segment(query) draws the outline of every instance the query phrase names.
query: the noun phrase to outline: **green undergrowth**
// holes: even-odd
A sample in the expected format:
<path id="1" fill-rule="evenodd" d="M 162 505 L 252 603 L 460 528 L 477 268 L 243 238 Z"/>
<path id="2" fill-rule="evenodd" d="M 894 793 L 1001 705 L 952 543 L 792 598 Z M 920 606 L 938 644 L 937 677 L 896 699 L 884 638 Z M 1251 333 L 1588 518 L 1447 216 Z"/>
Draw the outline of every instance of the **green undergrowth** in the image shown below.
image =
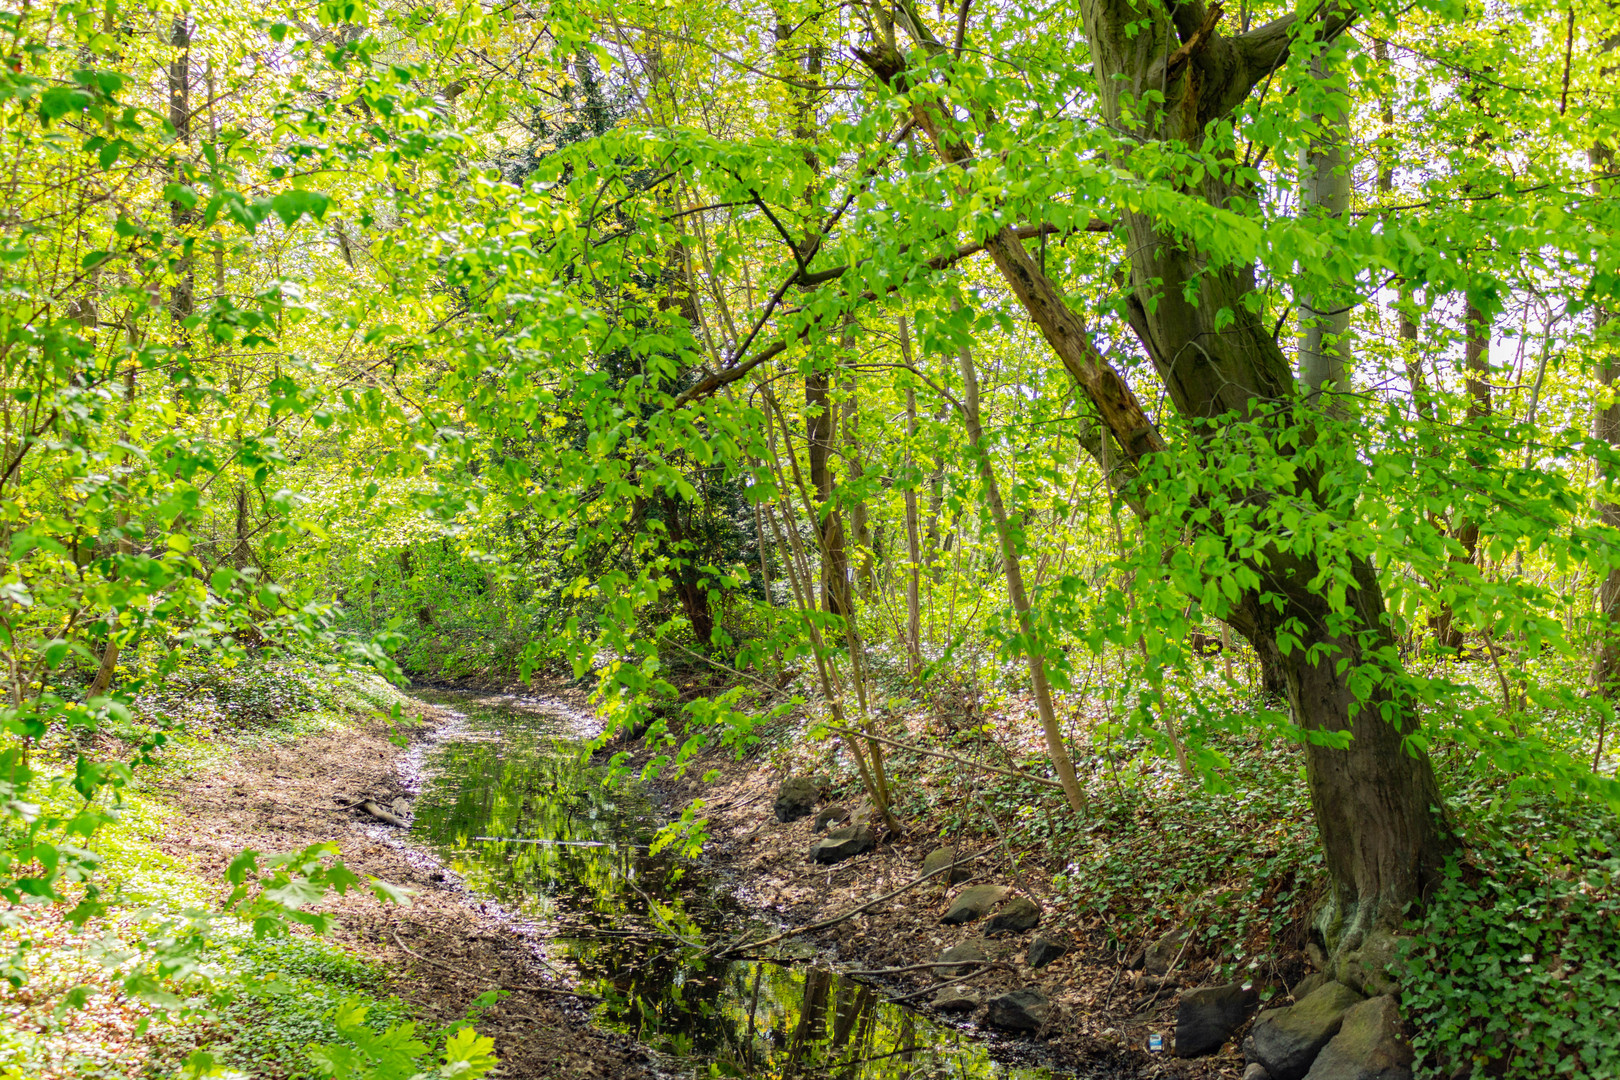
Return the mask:
<path id="1" fill-rule="evenodd" d="M 1620 1015 L 1620 831 L 1615 816 L 1604 808 L 1477 785 L 1454 802 L 1465 845 L 1417 922 L 1405 952 L 1402 1009 L 1416 1028 L 1419 1078 L 1466 1076 L 1527 1078 L 1568 1076 L 1607 1080 L 1620 1077 L 1620 1047 L 1615 1018 Z"/>
<path id="2" fill-rule="evenodd" d="M 214 1076 L 258 1080 L 317 1080 L 325 1076 L 371 1080 L 444 1075 L 477 1077 L 493 1066 L 488 1044 L 460 1025 L 417 1033 L 410 1008 L 387 991 L 389 970 L 336 941 L 300 931 L 256 937 L 248 926 L 231 918 L 213 918 L 199 947 L 174 949 L 199 912 L 217 911 L 229 886 L 198 877 L 158 846 L 163 834 L 183 828 L 182 810 L 164 802 L 160 793 L 178 779 L 208 772 L 244 749 L 339 728 L 387 711 L 404 698 L 381 679 L 337 675 L 312 664 L 252 661 L 231 667 L 186 671 L 149 691 L 138 701 L 137 723 L 163 729 L 167 740 L 154 765 L 143 765 L 117 795 L 102 793 L 114 818 L 93 836 L 98 885 L 114 900 L 105 913 L 76 928 L 57 905 L 0 910 L 0 955 L 12 986 L 0 993 L 0 1080 L 99 1080 Z"/>

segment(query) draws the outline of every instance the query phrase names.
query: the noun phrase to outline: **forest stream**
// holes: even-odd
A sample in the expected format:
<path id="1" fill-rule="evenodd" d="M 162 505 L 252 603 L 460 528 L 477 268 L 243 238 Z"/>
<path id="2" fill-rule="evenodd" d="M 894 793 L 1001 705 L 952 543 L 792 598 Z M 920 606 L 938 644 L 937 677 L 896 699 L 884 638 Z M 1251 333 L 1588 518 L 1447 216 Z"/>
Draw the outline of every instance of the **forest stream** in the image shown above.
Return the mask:
<path id="1" fill-rule="evenodd" d="M 738 905 L 729 882 L 667 852 L 649 853 L 657 811 L 649 793 L 631 778 L 606 787 L 588 752 L 592 720 L 558 703 L 461 690 L 431 690 L 417 694 L 456 717 L 405 760 L 406 782 L 419 787 L 409 841 L 431 852 L 458 884 L 503 913 L 514 931 L 544 938 L 547 963 L 570 970 L 579 991 L 603 999 L 595 1009 L 595 1022 L 640 1040 L 667 1073 L 680 1075 L 771 1076 L 824 1072 L 848 1080 L 919 1076 L 1038 1078 L 1054 1075 L 1033 1045 L 947 1024 L 891 1001 L 883 987 L 841 975 L 824 964 L 807 944 L 788 945 L 789 962 L 716 959 L 704 950 L 762 926 Z"/>

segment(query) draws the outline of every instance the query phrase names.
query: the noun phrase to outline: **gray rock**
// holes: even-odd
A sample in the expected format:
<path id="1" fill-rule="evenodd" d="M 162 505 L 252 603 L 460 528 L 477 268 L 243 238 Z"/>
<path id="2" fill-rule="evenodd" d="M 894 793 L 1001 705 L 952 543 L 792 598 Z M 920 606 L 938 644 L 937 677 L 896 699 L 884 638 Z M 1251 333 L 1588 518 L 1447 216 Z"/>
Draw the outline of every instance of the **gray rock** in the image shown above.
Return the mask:
<path id="1" fill-rule="evenodd" d="M 959 859 L 959 853 L 953 848 L 943 847 L 930 852 L 923 861 L 921 873 L 925 875 L 939 871 Z M 958 884 L 971 876 L 971 867 L 963 865 L 941 874 L 935 881 L 944 884 Z"/>
<path id="2" fill-rule="evenodd" d="M 980 1003 L 978 996 L 972 992 L 952 987 L 946 987 L 938 991 L 930 1003 L 934 1009 L 946 1012 L 969 1012 L 977 1008 Z"/>
<path id="3" fill-rule="evenodd" d="M 1361 1000 L 1361 995 L 1337 982 L 1327 982 L 1295 1005 L 1260 1012 L 1243 1044 L 1245 1060 L 1262 1064 L 1274 1080 L 1303 1080 L 1318 1054 L 1339 1031 L 1346 1011 Z"/>
<path id="4" fill-rule="evenodd" d="M 875 836 L 871 828 L 864 823 L 834 830 L 824 839 L 813 845 L 809 854 L 810 860 L 815 863 L 830 864 L 870 851 L 875 847 Z"/>
<path id="5" fill-rule="evenodd" d="M 1146 948 L 1143 959 L 1143 966 L 1148 973 L 1161 976 L 1167 974 L 1179 956 L 1186 960 L 1183 949 L 1188 940 L 1188 931 L 1181 929 L 1172 932 Z"/>
<path id="6" fill-rule="evenodd" d="M 1393 995 L 1382 995 L 1354 1005 L 1344 1013 L 1340 1030 L 1318 1055 L 1306 1076 L 1306 1080 L 1411 1080 L 1414 1051 L 1402 1035 L 1400 1015 Z"/>
<path id="7" fill-rule="evenodd" d="M 989 959 L 986 943 L 980 940 L 969 940 L 947 948 L 940 953 L 934 972 L 940 977 L 954 977 L 967 974 L 975 970 Z"/>
<path id="8" fill-rule="evenodd" d="M 806 777 L 790 777 L 781 783 L 774 805 L 775 815 L 780 822 L 792 822 L 810 814 L 819 798 L 819 788 L 813 779 Z"/>
<path id="9" fill-rule="evenodd" d="M 813 831 L 818 833 L 834 825 L 846 823 L 851 819 L 849 811 L 839 806 L 831 806 L 823 809 L 816 816 L 813 823 Z"/>
<path id="10" fill-rule="evenodd" d="M 1314 972 L 1305 976 L 1290 989 L 1290 994 L 1297 1003 L 1331 980 L 1329 976 L 1322 972 Z"/>
<path id="11" fill-rule="evenodd" d="M 987 925 L 986 932 L 991 934 L 1002 933 L 1021 933 L 1035 928 L 1039 923 L 1041 916 L 1041 908 L 1029 899 L 1022 897 L 1014 897 L 1001 907 Z"/>
<path id="12" fill-rule="evenodd" d="M 953 900 L 941 921 L 952 925 L 968 923 L 983 917 L 989 910 L 1006 898 L 1010 891 L 1007 887 L 986 884 L 967 887 Z"/>
<path id="13" fill-rule="evenodd" d="M 991 1025 L 1012 1030 L 1029 1031 L 1038 1030 L 1048 1019 L 1051 1007 L 1048 997 L 1036 988 L 1025 988 L 991 999 L 988 1005 L 986 1020 Z"/>
<path id="14" fill-rule="evenodd" d="M 1263 1066 L 1257 1062 L 1251 1062 L 1246 1067 L 1242 1076 L 1242 1080 L 1272 1080 L 1271 1076 Z"/>
<path id="15" fill-rule="evenodd" d="M 1037 936 L 1030 944 L 1026 957 L 1027 962 L 1032 969 L 1042 968 L 1065 955 L 1071 950 L 1068 944 L 1050 939 L 1044 936 Z"/>
<path id="16" fill-rule="evenodd" d="M 1241 984 L 1233 983 L 1220 986 L 1200 988 L 1184 992 L 1179 1001 L 1175 1033 L 1175 1055 L 1181 1057 L 1196 1057 L 1218 1051 L 1241 1024 L 1250 1005 L 1257 998 L 1252 990 L 1245 990 Z"/>

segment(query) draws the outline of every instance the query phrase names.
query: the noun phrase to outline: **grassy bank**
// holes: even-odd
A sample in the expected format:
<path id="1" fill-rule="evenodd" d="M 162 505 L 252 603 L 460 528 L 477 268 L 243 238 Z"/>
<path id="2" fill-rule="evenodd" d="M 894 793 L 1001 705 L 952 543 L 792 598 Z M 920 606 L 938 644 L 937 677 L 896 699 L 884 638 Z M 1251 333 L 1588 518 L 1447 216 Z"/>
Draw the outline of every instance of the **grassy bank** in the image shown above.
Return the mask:
<path id="1" fill-rule="evenodd" d="M 165 729 L 167 745 L 120 790 L 106 789 L 99 795 L 111 819 L 88 843 L 100 864 L 95 883 L 112 901 L 104 913 L 76 928 L 63 905 L 14 905 L 5 912 L 4 942 L 10 986 L 0 993 L 0 1079 L 33 1080 L 220 1075 L 284 1080 L 328 1074 L 316 1061 L 397 1059 L 427 1062 L 429 1044 L 441 1048 L 452 1030 L 424 1031 L 409 1039 L 412 1010 L 388 991 L 388 970 L 350 946 L 304 931 L 256 937 L 249 925 L 231 917 L 210 919 L 232 892 L 226 881 L 205 879 L 158 844 L 165 835 L 185 837 L 188 811 L 171 797 L 179 784 L 220 773 L 237 754 L 374 719 L 405 700 L 387 683 L 291 662 L 251 662 L 229 670 L 214 668 L 186 671 L 137 701 L 137 725 Z M 358 1054 L 372 1036 L 393 1033 L 390 1055 Z M 101 757 L 122 757 L 129 749 L 103 739 Z M 365 1067 L 346 1076 L 394 1076 L 398 1067 L 370 1074 Z"/>

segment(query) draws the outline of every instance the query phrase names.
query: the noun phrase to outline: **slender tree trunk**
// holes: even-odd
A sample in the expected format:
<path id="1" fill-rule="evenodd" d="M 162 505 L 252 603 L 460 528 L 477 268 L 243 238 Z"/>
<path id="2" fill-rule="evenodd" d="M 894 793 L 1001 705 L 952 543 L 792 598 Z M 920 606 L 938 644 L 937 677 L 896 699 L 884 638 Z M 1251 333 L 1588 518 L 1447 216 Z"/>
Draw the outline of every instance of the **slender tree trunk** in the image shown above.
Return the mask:
<path id="1" fill-rule="evenodd" d="M 1594 335 L 1600 358 L 1597 366 L 1598 402 L 1593 408 L 1592 428 L 1594 438 L 1620 451 L 1620 375 L 1620 362 L 1617 358 L 1616 334 L 1620 332 L 1620 322 L 1609 308 L 1600 305 L 1596 310 Z M 1612 569 L 1601 581 L 1598 593 L 1599 614 L 1597 655 L 1593 675 L 1597 690 L 1611 701 L 1620 697 L 1620 569 Z M 1604 499 L 1599 502 L 1597 510 L 1599 521 L 1610 528 L 1620 528 L 1620 503 Z M 1612 150 L 1600 144 L 1589 153 L 1594 172 L 1609 173 L 1613 161 Z M 1602 479 L 1612 486 L 1620 483 L 1613 470 L 1603 469 Z M 1601 188 L 1605 182 L 1594 180 L 1593 188 Z"/>
<path id="2" fill-rule="evenodd" d="M 1348 211 L 1351 187 L 1350 162 L 1346 149 L 1349 142 L 1348 89 L 1340 58 L 1324 53 L 1312 61 L 1312 77 L 1329 100 L 1328 109 L 1315 117 L 1320 131 L 1302 155 L 1305 210 L 1325 220 L 1342 220 Z M 1334 291 L 1320 297 L 1308 295 L 1301 299 L 1301 327 L 1303 335 L 1299 353 L 1300 377 L 1313 404 L 1325 393 L 1343 394 L 1350 390 L 1348 358 L 1351 347 L 1349 335 L 1350 313 L 1347 298 Z M 1328 410 L 1337 416 L 1345 411 L 1336 401 Z"/>
<path id="3" fill-rule="evenodd" d="M 917 490 L 914 482 L 909 479 L 905 488 L 905 508 L 908 560 L 906 584 L 907 610 L 906 644 L 911 676 L 915 678 L 922 673 L 920 589 L 922 551 L 920 539 Z M 915 472 L 914 444 L 918 433 L 918 419 L 915 391 L 908 385 L 906 392 L 907 424 L 906 465 L 910 474 Z M 911 364 L 908 320 L 902 315 L 898 322 L 900 346 L 903 362 Z"/>
<path id="4" fill-rule="evenodd" d="M 1018 548 L 1001 496 L 981 424 L 978 380 L 971 350 L 964 346 L 959 348 L 958 355 L 964 385 L 963 412 L 970 453 L 979 473 L 986 505 L 989 510 L 998 536 L 1009 597 L 1018 625 L 1037 709 L 1049 755 L 1070 806 L 1079 813 L 1087 808 L 1087 799 L 1079 782 L 1056 717 L 1046 670 L 1044 650 L 1040 642 L 1024 585 Z"/>
<path id="5" fill-rule="evenodd" d="M 1490 320 L 1470 299 L 1465 308 L 1464 319 L 1464 350 L 1465 390 L 1468 396 L 1466 416 L 1471 426 L 1491 415 L 1492 409 L 1488 351 L 1490 334 Z M 1474 565 L 1478 559 L 1479 527 L 1477 522 L 1462 513 L 1452 527 L 1452 537 L 1462 546 L 1463 554 L 1452 558 L 1453 565 Z M 1463 628 L 1457 625 L 1454 613 L 1448 605 L 1443 604 L 1435 619 L 1436 638 L 1447 648 L 1459 649 L 1464 642 Z"/>
<path id="6" fill-rule="evenodd" d="M 397 559 L 405 590 L 409 593 L 415 593 L 414 574 L 414 558 L 412 549 L 408 546 L 398 550 Z M 428 603 L 422 601 L 417 604 L 415 612 L 420 625 L 424 627 L 434 627 L 433 610 Z"/>
<path id="7" fill-rule="evenodd" d="M 1407 282 L 1400 281 L 1396 309 L 1398 324 L 1398 340 L 1412 395 L 1415 415 L 1432 421 L 1432 408 L 1429 403 L 1421 359 L 1417 353 L 1418 327 L 1413 306 L 1413 294 Z M 1392 151 L 1387 142 L 1395 137 L 1395 121 L 1391 96 L 1383 98 L 1381 112 L 1382 136 L 1386 143 L 1381 149 L 1377 178 L 1377 187 L 1385 206 L 1393 201 L 1395 176 L 1391 160 Z M 1387 43 L 1381 38 L 1374 41 L 1374 58 L 1390 73 L 1394 70 L 1389 59 Z M 1387 212 L 1384 216 L 1387 231 L 1390 225 L 1390 218 Z"/>
<path id="8" fill-rule="evenodd" d="M 187 15 L 181 13 L 172 19 L 169 44 L 178 51 L 169 66 L 167 76 L 169 119 L 180 145 L 189 147 L 191 132 L 191 112 L 189 103 L 190 55 L 191 34 Z M 176 200 L 170 205 L 170 216 L 183 246 L 176 267 L 176 282 L 171 291 L 170 310 L 178 341 L 189 340 L 189 332 L 181 324 L 193 314 L 195 309 L 195 259 L 186 241 L 194 239 L 188 235 L 189 228 L 198 218 L 197 212 Z M 180 169 L 178 153 L 175 183 L 184 183 L 186 178 Z"/>
<path id="9" fill-rule="evenodd" d="M 836 724 L 846 729 L 843 738 L 856 763 L 863 786 L 889 830 L 897 835 L 905 831 L 893 814 L 881 745 L 868 738 L 866 752 L 847 729 L 843 685 L 819 628 L 813 620 L 804 624 L 810 639 L 824 698 Z M 796 530 L 785 530 L 798 566 L 790 575 L 802 613 L 814 612 L 816 603 L 809 564 Z M 766 388 L 764 395 L 770 414 L 774 416 L 787 444 L 787 458 L 793 473 L 793 488 L 797 490 L 807 513 L 814 520 L 815 505 L 792 450 L 787 421 L 774 395 Z M 870 723 L 858 637 L 854 620 L 846 619 L 843 624 L 851 665 L 851 676 L 860 709 L 862 727 Z M 773 453 L 772 466 L 779 489 L 785 492 L 791 487 L 782 475 L 780 465 Z M 780 551 L 784 538 L 779 534 L 776 539 Z"/>
<path id="10" fill-rule="evenodd" d="M 859 427 L 858 375 L 851 369 L 845 375 L 842 408 L 842 427 L 841 452 L 845 465 L 846 481 L 858 485 L 864 475 Z M 870 599 L 873 587 L 874 539 L 869 523 L 868 507 L 864 498 L 856 496 L 850 507 L 850 535 L 848 539 L 853 543 L 858 561 L 853 574 L 853 587 L 865 601 Z M 852 326 L 847 326 L 843 338 L 843 351 L 847 357 L 856 345 Z"/>
<path id="11" fill-rule="evenodd" d="M 110 690 L 115 675 L 121 647 L 117 627 L 113 626 L 110 630 L 97 671 L 85 694 L 85 700 L 104 695 Z M 135 366 L 132 361 L 125 373 L 123 388 L 126 431 L 133 418 L 137 384 Z M 120 531 L 117 547 L 119 552 L 126 555 L 133 554 L 134 548 L 133 543 L 125 533 L 130 518 L 127 509 L 120 508 L 114 519 Z M 138 339 L 132 324 L 127 325 L 129 343 L 133 347 Z"/>
<path id="12" fill-rule="evenodd" d="M 848 568 L 840 511 L 832 502 L 834 479 L 830 465 L 836 428 L 836 418 L 830 398 L 829 378 L 825 372 L 813 371 L 805 377 L 805 405 L 808 469 L 811 487 L 815 495 L 817 519 L 812 522 L 817 531 L 820 554 L 820 579 L 823 610 L 841 615 L 849 616 L 847 572 Z"/>

